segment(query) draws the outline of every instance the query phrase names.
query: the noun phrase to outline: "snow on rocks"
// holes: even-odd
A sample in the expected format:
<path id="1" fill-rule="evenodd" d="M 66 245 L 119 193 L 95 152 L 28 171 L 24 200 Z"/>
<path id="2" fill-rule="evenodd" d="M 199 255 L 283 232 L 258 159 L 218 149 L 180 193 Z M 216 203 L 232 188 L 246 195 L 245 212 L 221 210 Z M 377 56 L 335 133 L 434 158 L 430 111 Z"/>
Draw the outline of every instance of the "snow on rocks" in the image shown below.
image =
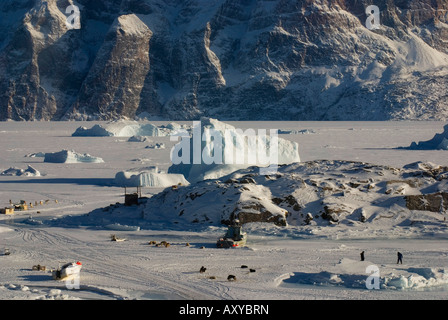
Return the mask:
<path id="1" fill-rule="evenodd" d="M 76 223 L 103 225 L 107 210 L 107 224 L 117 223 L 152 228 L 156 225 L 168 228 L 185 229 L 222 226 L 238 219 L 250 233 L 275 234 L 281 233 L 292 237 L 309 238 L 370 238 L 413 237 L 425 235 L 437 236 L 445 234 L 447 225 L 444 208 L 445 198 L 436 195 L 430 196 L 440 200 L 430 202 L 432 206 L 412 206 L 413 196 L 426 196 L 445 185 L 445 179 L 438 180 L 427 174 L 425 170 L 412 167 L 407 169 L 352 161 L 316 160 L 279 166 L 277 173 L 261 175 L 258 167 L 245 168 L 218 179 L 211 179 L 188 184 L 183 180 L 180 185 L 177 180 L 165 180 L 171 175 L 161 173 L 155 168 L 139 168 L 132 172 L 117 174 L 116 182 L 130 186 L 147 185 L 162 187 L 168 185 L 163 191 L 150 197 L 141 198 L 136 206 L 119 205 L 96 209 L 88 214 L 88 219 L 79 218 Z M 407 186 L 399 192 L 388 192 L 392 185 Z"/>
<path id="2" fill-rule="evenodd" d="M 101 158 L 92 156 L 88 154 L 81 154 L 76 152 L 72 150 L 63 150 L 59 152 L 49 153 L 45 154 L 44 162 L 53 163 L 102 163 L 105 161 Z"/>
<path id="3" fill-rule="evenodd" d="M 286 219 L 289 213 L 288 211 L 280 207 L 272 201 L 272 195 L 268 187 L 260 185 L 249 183 L 242 187 L 242 191 L 239 196 L 234 208 L 230 207 L 231 211 L 225 210 L 221 218 L 221 222 L 225 224 L 232 224 L 234 220 L 238 220 L 242 223 L 257 222 L 261 221 L 266 222 L 271 222 L 281 226 L 286 226 Z"/>
<path id="4" fill-rule="evenodd" d="M 245 224 L 264 222 L 287 228 L 292 234 L 325 236 L 325 227 L 342 228 L 347 236 L 352 231 L 361 237 L 375 236 L 374 228 L 382 235 L 395 228 L 405 228 L 410 234 L 421 232 L 443 232 L 446 224 L 440 202 L 433 205 L 435 209 L 430 211 L 428 207 L 411 207 L 409 197 L 425 195 L 429 191 L 437 189 L 439 184 L 445 182 L 426 176 L 423 170 L 396 168 L 359 162 L 320 160 L 280 166 L 276 174 L 268 175 L 260 175 L 257 167 L 242 169 L 221 178 L 202 181 L 191 184 L 168 188 L 144 201 L 140 205 L 146 222 L 162 221 L 180 226 L 188 227 L 193 224 L 215 226 L 230 223 L 236 219 Z M 391 186 L 407 186 L 398 192 L 389 192 Z M 369 227 L 372 233 L 357 233 Z"/>

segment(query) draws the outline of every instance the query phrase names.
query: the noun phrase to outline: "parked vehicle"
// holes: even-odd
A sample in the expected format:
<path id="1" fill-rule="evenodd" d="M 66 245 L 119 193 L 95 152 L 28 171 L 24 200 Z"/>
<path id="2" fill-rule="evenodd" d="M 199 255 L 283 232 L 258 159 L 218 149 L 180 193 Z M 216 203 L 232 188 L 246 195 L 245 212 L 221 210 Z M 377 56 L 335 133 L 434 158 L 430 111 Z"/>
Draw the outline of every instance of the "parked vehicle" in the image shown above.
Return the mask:
<path id="1" fill-rule="evenodd" d="M 242 247 L 246 245 L 247 235 L 245 232 L 242 232 L 242 227 L 237 224 L 235 225 L 228 226 L 228 228 L 227 232 L 224 237 L 221 237 L 217 242 L 217 248 L 221 248 Z"/>

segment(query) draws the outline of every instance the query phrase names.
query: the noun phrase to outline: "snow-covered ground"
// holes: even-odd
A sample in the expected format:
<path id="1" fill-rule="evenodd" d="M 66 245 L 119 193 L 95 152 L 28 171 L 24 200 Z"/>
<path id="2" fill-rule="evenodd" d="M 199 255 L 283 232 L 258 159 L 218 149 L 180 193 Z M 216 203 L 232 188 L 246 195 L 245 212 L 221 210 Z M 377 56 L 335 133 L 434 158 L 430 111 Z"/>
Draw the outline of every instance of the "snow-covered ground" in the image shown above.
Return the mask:
<path id="1" fill-rule="evenodd" d="M 126 136 L 71 136 L 80 125 L 90 128 L 96 123 L 62 122 L 32 122 L 28 123 L 2 122 L 0 126 L 0 173 L 12 168 L 35 168 L 41 176 L 0 175 L 0 209 L 23 199 L 34 206 L 28 210 L 10 215 L 0 215 L 0 299 L 227 299 L 231 300 L 252 299 L 292 300 L 297 299 L 446 299 L 448 287 L 448 232 L 443 232 L 446 225 L 443 213 L 434 214 L 431 219 L 418 221 L 426 227 L 415 229 L 386 225 L 380 231 L 378 224 L 374 231 L 365 226 L 354 229 L 348 225 L 280 226 L 256 223 L 247 225 L 248 238 L 247 247 L 235 249 L 217 249 L 215 240 L 226 231 L 222 225 L 169 224 L 158 221 L 133 228 L 104 210 L 104 221 L 92 213 L 90 221 L 82 215 L 108 207 L 115 213 L 123 207 L 125 189 L 114 184 L 116 173 L 125 171 L 133 172 L 135 168 L 155 167 L 166 173 L 170 165 L 170 151 L 174 143 L 167 135 L 150 136 L 150 142 L 132 143 Z M 410 146 L 412 142 L 427 141 L 443 131 L 443 122 L 228 122 L 240 129 L 282 129 L 282 138 L 299 143 L 301 162 L 325 159 L 359 161 L 400 168 L 407 164 L 419 161 L 448 166 L 446 150 L 416 150 L 400 148 Z M 49 270 L 71 261 L 82 261 L 80 290 L 68 290 L 64 281 L 53 280 Z M 75 150 L 81 154 L 90 154 L 103 159 L 103 163 L 50 163 L 29 155 L 59 152 L 63 150 Z M 366 280 L 379 275 L 380 289 L 366 289 Z M 148 197 L 161 192 L 163 188 L 145 187 L 141 192 Z M 150 245 L 150 241 L 168 241 L 170 247 Z M 396 265 L 398 250 L 404 255 L 403 264 Z M 162 142 L 167 148 L 155 149 L 146 146 Z M 127 240 L 121 242 L 111 241 L 111 233 Z M 46 267 L 46 271 L 35 271 L 32 267 L 39 264 Z M 365 272 L 373 264 L 377 273 Z M 236 281 L 227 281 L 228 275 L 236 275 Z M 359 261 L 361 251 L 365 251 L 365 261 Z M 167 125 L 167 122 L 150 122 L 158 126 Z M 207 270 L 203 273 L 198 272 L 203 265 Z M 5 249 L 9 249 L 10 255 L 3 255 Z M 135 192 L 134 188 L 128 188 L 127 192 Z M 135 207 L 125 210 L 141 210 Z"/>

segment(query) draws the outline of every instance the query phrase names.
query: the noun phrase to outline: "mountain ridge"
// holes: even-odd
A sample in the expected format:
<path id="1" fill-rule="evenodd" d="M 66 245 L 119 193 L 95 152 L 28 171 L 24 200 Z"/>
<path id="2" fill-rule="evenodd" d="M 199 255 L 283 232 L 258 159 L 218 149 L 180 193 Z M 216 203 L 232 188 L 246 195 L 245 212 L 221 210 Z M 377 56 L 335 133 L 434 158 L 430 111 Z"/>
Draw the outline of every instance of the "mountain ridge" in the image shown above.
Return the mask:
<path id="1" fill-rule="evenodd" d="M 448 120 L 448 97 L 445 93 L 448 84 L 448 0 L 433 1 L 301 0 L 264 1 L 260 0 L 192 0 L 146 1 L 124 0 L 75 1 L 69 0 L 5 0 L 0 5 L 0 95 L 0 120 L 113 120 L 123 118 L 139 118 L 178 120 L 193 120 L 203 116 L 232 120 Z M 72 4 L 80 8 L 81 29 L 70 30 L 64 21 L 68 16 L 65 9 Z M 374 3 L 380 10 L 380 30 L 368 30 L 366 8 Z"/>

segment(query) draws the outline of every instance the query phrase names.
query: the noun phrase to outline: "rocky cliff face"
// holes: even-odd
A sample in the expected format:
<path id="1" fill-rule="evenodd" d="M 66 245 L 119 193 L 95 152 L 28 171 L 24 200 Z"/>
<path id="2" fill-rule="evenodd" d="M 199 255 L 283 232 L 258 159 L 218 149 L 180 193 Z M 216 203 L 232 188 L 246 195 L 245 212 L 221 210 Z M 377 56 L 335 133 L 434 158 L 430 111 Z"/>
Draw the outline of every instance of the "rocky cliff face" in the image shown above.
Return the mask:
<path id="1" fill-rule="evenodd" d="M 448 0 L 188 0 L 78 0 L 4 0 L 0 4 L 0 119 L 26 120 L 101 119 L 133 118 L 140 115 L 187 120 L 208 116 L 226 120 L 333 120 L 448 119 L 448 111 Z M 380 10 L 380 28 L 372 31 L 366 27 L 366 7 L 376 4 Z M 71 29 L 66 25 L 67 16 L 66 8 L 73 4 L 80 8 L 81 29 Z"/>

